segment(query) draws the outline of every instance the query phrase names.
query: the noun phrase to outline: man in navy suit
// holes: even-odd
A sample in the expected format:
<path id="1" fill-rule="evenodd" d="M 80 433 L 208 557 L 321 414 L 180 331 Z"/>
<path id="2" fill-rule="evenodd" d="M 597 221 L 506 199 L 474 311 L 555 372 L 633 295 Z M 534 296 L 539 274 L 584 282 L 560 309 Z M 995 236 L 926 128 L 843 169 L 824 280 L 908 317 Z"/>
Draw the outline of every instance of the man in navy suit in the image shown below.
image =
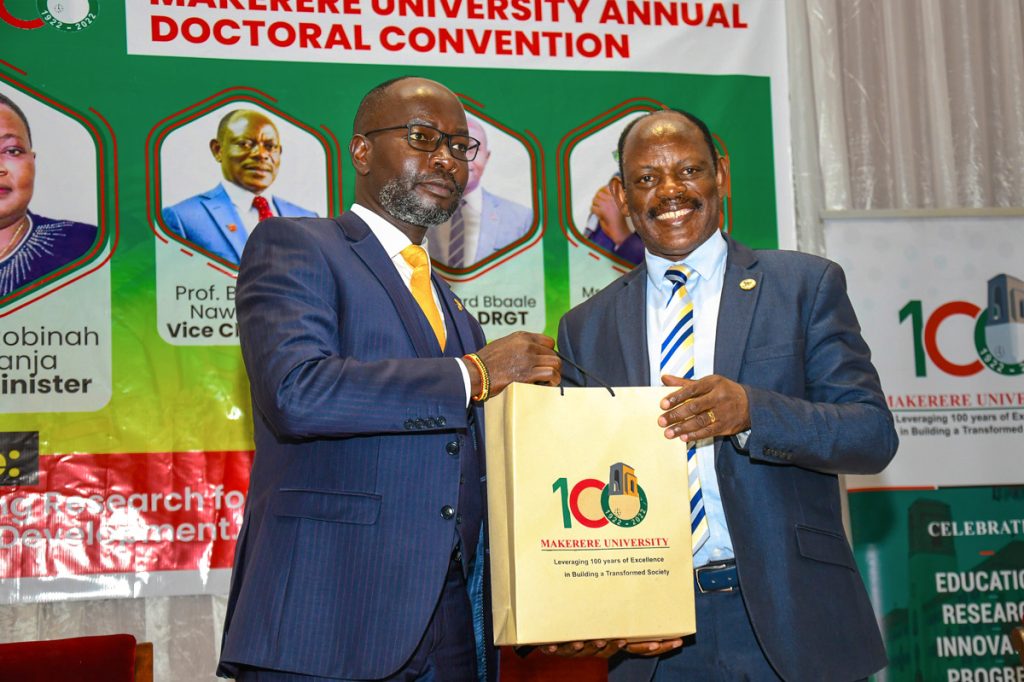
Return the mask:
<path id="1" fill-rule="evenodd" d="M 460 102 L 444 85 L 409 76 L 376 86 L 359 104 L 349 151 L 357 175 L 353 209 L 334 219 L 271 219 L 261 223 L 248 243 L 238 276 L 237 303 L 241 347 L 251 386 L 256 451 L 230 592 L 219 673 L 250 681 L 375 680 L 475 681 L 480 676 L 467 580 L 483 563 L 479 544 L 484 510 L 482 402 L 513 381 L 557 384 L 560 364 L 549 337 L 521 332 L 485 345 L 481 327 L 428 265 L 426 231 L 449 218 L 461 195 L 475 147 Z M 493 659 L 485 671 L 490 680 L 498 674 Z"/>
<path id="2" fill-rule="evenodd" d="M 886 657 L 875 619 L 842 526 L 838 473 L 876 473 L 887 465 L 898 446 L 893 421 L 847 294 L 842 269 L 826 259 L 793 252 L 751 250 L 718 231 L 722 192 L 728 184 L 728 162 L 718 157 L 707 126 L 690 114 L 666 109 L 638 119 L 623 131 L 619 146 L 622 177 L 611 182 L 622 215 L 630 217 L 646 248 L 644 263 L 565 315 L 558 330 L 561 353 L 610 385 L 664 385 L 676 389 L 661 401 L 658 425 L 668 438 L 681 438 L 680 465 L 685 467 L 687 444 L 694 442 L 702 499 L 709 535 L 694 554 L 697 628 L 695 637 L 658 642 L 579 642 L 545 646 L 544 651 L 565 655 L 613 655 L 610 680 L 722 680 L 840 682 L 863 679 L 885 665 Z M 684 327 L 692 321 L 694 379 L 660 375 L 665 310 L 672 308 L 676 275 L 667 271 L 684 264 L 692 318 L 680 307 Z M 679 513 L 691 517 L 688 491 L 680 491 Z M 567 368 L 565 383 L 586 385 L 587 379 Z"/>
<path id="3" fill-rule="evenodd" d="M 269 190 L 280 169 L 282 150 L 279 133 L 274 123 L 263 113 L 252 110 L 233 110 L 224 116 L 219 123 L 216 137 L 210 141 L 210 152 L 220 165 L 224 180 L 213 188 L 163 209 L 162 218 L 167 227 L 193 245 L 233 265 L 238 265 L 247 238 L 260 220 L 272 216 L 295 217 L 315 217 L 316 213 L 272 194 Z"/>
<path id="4" fill-rule="evenodd" d="M 481 143 L 476 157 L 470 164 L 469 179 L 461 202 L 451 220 L 440 226 L 430 241 L 430 252 L 432 257 L 451 268 L 469 268 L 526 235 L 534 223 L 532 209 L 487 191 L 480 183 L 491 154 L 488 143 L 486 130 L 476 118 L 468 116 L 469 134 Z"/>

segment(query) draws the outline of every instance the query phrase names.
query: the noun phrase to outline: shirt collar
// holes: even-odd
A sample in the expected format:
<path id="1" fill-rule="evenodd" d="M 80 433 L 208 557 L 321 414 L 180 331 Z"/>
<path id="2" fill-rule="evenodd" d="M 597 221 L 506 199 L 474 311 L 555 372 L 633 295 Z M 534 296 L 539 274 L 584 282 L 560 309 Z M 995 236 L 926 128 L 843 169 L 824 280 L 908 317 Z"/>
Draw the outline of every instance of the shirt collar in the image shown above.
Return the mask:
<path id="1" fill-rule="evenodd" d="M 404 233 L 384 218 L 368 208 L 357 203 L 353 203 L 350 210 L 364 221 L 381 244 L 390 258 L 394 259 L 400 256 L 402 250 L 412 243 Z M 426 236 L 420 245 L 423 249 L 428 249 L 428 240 Z"/>
<path id="2" fill-rule="evenodd" d="M 727 252 L 727 242 L 719 229 L 718 231 L 681 261 L 695 272 L 700 280 L 711 280 L 713 276 L 725 263 Z M 648 277 L 652 285 L 659 289 L 671 290 L 672 284 L 665 279 L 666 269 L 678 263 L 653 254 L 645 249 L 645 260 L 648 272 Z"/>
<path id="3" fill-rule="evenodd" d="M 223 180 L 221 184 L 233 204 L 242 212 L 246 211 L 252 208 L 253 199 L 257 195 L 227 180 Z M 274 196 L 269 192 L 263 192 L 258 196 L 263 196 L 273 206 Z"/>

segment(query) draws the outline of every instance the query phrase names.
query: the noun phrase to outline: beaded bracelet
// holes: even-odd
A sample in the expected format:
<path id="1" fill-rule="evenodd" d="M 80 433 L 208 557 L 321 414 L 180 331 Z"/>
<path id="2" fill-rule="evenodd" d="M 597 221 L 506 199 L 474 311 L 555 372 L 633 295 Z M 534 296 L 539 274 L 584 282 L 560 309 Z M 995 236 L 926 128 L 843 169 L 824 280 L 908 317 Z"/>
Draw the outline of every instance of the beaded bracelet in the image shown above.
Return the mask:
<path id="1" fill-rule="evenodd" d="M 489 398 L 491 384 L 488 370 L 478 355 L 473 353 L 462 356 L 474 364 L 478 369 L 481 375 L 482 387 L 480 393 L 471 397 L 472 401 L 483 402 Z"/>

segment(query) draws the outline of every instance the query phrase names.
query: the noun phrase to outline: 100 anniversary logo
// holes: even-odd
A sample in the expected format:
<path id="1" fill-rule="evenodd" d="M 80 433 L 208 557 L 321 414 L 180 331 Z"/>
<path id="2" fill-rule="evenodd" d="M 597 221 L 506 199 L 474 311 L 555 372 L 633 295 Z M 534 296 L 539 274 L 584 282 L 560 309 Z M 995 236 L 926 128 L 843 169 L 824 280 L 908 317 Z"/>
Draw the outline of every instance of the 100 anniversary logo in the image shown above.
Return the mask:
<path id="1" fill-rule="evenodd" d="M 900 322 L 910 319 L 913 333 L 916 377 L 926 377 L 926 356 L 940 371 L 953 376 L 970 376 L 982 371 L 985 367 L 999 374 L 1010 376 L 1024 374 L 1024 280 L 1005 274 L 999 274 L 988 281 L 988 301 L 985 309 L 968 301 L 949 301 L 939 306 L 925 320 L 922 301 L 911 300 L 899 310 Z M 976 320 L 973 331 L 973 344 L 979 359 L 966 363 L 951 361 L 940 349 L 938 344 L 939 328 L 948 318 L 962 315 Z"/>
<path id="2" fill-rule="evenodd" d="M 80 31 L 90 26 L 96 19 L 99 9 L 99 0 L 37 0 L 38 17 L 26 18 L 13 15 L 6 6 L 8 0 L 0 0 L 0 20 L 10 25 L 23 30 L 32 30 L 47 25 L 62 31 Z"/>
<path id="3" fill-rule="evenodd" d="M 590 528 L 600 528 L 610 523 L 617 526 L 627 528 L 639 525 L 647 515 L 648 507 L 647 495 L 639 484 L 634 468 L 627 464 L 620 462 L 610 466 L 608 482 L 595 479 L 582 479 L 570 489 L 566 477 L 558 478 L 552 485 L 552 491 L 560 494 L 564 528 L 571 528 L 573 519 L 581 525 Z"/>

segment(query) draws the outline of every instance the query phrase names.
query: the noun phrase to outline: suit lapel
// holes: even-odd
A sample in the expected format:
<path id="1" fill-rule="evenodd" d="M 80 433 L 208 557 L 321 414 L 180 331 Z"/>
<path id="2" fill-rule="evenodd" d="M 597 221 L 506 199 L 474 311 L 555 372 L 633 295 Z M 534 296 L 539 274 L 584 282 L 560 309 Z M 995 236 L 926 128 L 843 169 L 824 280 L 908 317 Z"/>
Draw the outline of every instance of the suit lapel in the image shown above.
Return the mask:
<path id="1" fill-rule="evenodd" d="M 202 203 L 210 214 L 217 227 L 236 255 L 236 262 L 240 259 L 247 237 L 246 230 L 241 218 L 223 187 L 219 185 L 204 198 Z M 229 229 L 228 225 L 234 225 L 235 231 Z"/>
<path id="2" fill-rule="evenodd" d="M 423 314 L 380 243 L 361 219 L 351 212 L 347 212 L 334 219 L 352 243 L 352 249 L 361 260 L 365 263 L 372 274 L 380 283 L 391 299 L 419 357 L 434 357 L 438 354 L 436 339 L 428 339 L 420 320 Z"/>
<path id="3" fill-rule="evenodd" d="M 750 249 L 727 238 L 729 247 L 718 316 L 714 361 L 714 372 L 734 381 L 738 380 L 745 348 L 761 288 L 763 272 L 756 268 L 756 256 Z M 747 280 L 753 280 L 752 288 Z"/>
<path id="4" fill-rule="evenodd" d="M 728 249 L 726 268 L 720 302 L 715 344 L 714 373 L 734 381 L 738 380 L 749 333 L 760 292 L 764 273 L 756 267 L 757 258 L 753 251 L 727 237 Z M 720 463 L 718 457 L 723 439 L 715 438 L 714 445 L 716 468 Z M 730 471 L 734 460 L 728 458 Z"/>
<path id="5" fill-rule="evenodd" d="M 273 199 L 273 204 L 278 216 L 287 217 L 298 217 L 299 212 L 294 209 L 298 208 L 293 204 L 276 196 Z"/>
<path id="6" fill-rule="evenodd" d="M 651 381 L 646 338 L 646 304 L 647 270 L 645 263 L 641 263 L 630 273 L 620 280 L 624 284 L 617 294 L 618 300 L 613 308 L 616 312 L 616 328 L 625 366 L 628 386 L 649 386 Z"/>
<path id="7" fill-rule="evenodd" d="M 477 348 L 477 342 L 473 336 L 469 315 L 460 299 L 455 296 L 447 282 L 440 277 L 432 268 L 432 280 L 435 288 L 438 292 L 442 305 L 442 313 L 448 321 L 447 328 L 448 341 L 445 348 L 451 344 L 453 335 L 457 337 L 459 343 L 464 352 L 474 352 Z"/>

